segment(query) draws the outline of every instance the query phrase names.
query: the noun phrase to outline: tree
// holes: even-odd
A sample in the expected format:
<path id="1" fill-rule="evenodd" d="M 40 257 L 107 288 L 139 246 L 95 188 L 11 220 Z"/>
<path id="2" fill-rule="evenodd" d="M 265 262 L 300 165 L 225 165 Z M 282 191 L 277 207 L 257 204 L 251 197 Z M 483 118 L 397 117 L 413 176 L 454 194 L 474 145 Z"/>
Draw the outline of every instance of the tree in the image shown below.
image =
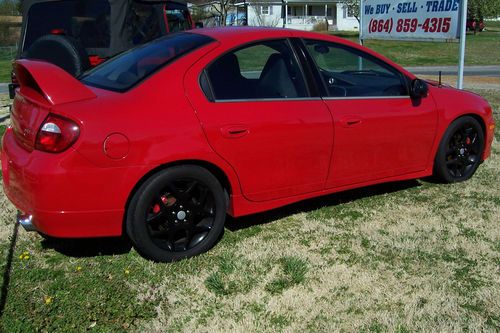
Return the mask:
<path id="1" fill-rule="evenodd" d="M 348 16 L 355 17 L 357 20 L 359 24 L 360 20 L 360 0 L 341 0 L 340 2 L 343 6 L 347 8 L 347 10 Z"/>
<path id="2" fill-rule="evenodd" d="M 225 26 L 226 26 L 226 19 L 229 11 L 233 9 L 235 0 L 216 0 L 218 1 L 213 1 L 211 4 L 211 8 L 220 18 L 220 25 Z"/>
<path id="3" fill-rule="evenodd" d="M 0 3 L 0 15 L 13 16 L 20 15 L 21 13 L 20 9 L 21 5 L 21 1 L 19 0 L 1 0 Z"/>
<path id="4" fill-rule="evenodd" d="M 468 0 L 468 14 L 482 20 L 483 17 L 490 18 L 497 18 L 500 14 L 500 1 L 496 0 Z"/>

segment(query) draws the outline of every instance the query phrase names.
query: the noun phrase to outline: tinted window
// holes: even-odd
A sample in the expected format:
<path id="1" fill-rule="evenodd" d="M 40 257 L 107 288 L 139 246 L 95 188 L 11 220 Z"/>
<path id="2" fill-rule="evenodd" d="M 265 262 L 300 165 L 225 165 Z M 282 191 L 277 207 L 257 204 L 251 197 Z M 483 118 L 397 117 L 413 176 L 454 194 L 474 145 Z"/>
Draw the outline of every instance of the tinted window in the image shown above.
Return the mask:
<path id="1" fill-rule="evenodd" d="M 208 37 L 196 34 L 186 33 L 174 33 L 155 40 L 149 43 L 133 49 L 122 54 L 110 60 L 90 71 L 82 78 L 82 82 L 88 85 L 115 91 L 124 91 L 130 88 L 160 68 L 187 53 L 212 41 L 212 39 Z"/>
<path id="2" fill-rule="evenodd" d="M 403 75 L 388 65 L 363 52 L 336 44 L 322 41 L 306 40 L 306 45 L 320 72 L 325 85 L 328 89 L 329 96 L 334 97 L 352 97 L 375 96 L 404 96 L 408 95 L 406 84 Z"/>
<path id="3" fill-rule="evenodd" d="M 188 30 L 191 28 L 191 23 L 189 18 L 189 14 L 188 10 L 184 9 L 170 9 L 166 8 L 165 12 L 168 24 L 169 32 L 174 32 Z"/>
<path id="4" fill-rule="evenodd" d="M 308 97 L 306 86 L 299 66 L 287 41 L 283 40 L 274 40 L 251 45 L 225 54 L 210 65 L 207 71 L 215 99 L 220 100 L 243 99 L 288 98 Z"/>
<path id="5" fill-rule="evenodd" d="M 148 42 L 165 34 L 162 30 L 163 19 L 161 9 L 150 4 L 145 4 L 135 1 L 130 3 L 127 12 L 123 34 L 126 40 L 129 38 L 132 44 L 130 47 L 143 44 Z M 113 29 L 118 29 L 121 27 L 113 27 Z"/>
<path id="6" fill-rule="evenodd" d="M 64 1 L 46 2 L 35 4 L 29 9 L 27 28 L 24 46 L 25 49 L 32 45 L 34 41 L 43 36 L 51 33 L 54 29 L 63 30 L 66 34 L 76 38 L 80 41 L 85 48 L 108 48 L 110 44 L 110 6 L 108 0 L 75 0 L 71 1 Z"/>

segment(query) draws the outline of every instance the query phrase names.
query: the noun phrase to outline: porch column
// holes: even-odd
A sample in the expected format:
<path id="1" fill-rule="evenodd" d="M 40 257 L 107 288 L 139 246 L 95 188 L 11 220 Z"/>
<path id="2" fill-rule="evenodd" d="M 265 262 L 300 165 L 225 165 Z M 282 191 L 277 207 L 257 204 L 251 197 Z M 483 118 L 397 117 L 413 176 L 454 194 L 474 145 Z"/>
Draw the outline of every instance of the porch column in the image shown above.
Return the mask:
<path id="1" fill-rule="evenodd" d="M 305 4 L 305 9 L 303 22 L 304 26 L 306 23 L 306 19 L 308 15 L 308 6 L 309 5 Z"/>
<path id="2" fill-rule="evenodd" d="M 288 4 L 286 1 L 285 6 L 285 13 L 283 27 L 286 28 L 288 23 Z"/>

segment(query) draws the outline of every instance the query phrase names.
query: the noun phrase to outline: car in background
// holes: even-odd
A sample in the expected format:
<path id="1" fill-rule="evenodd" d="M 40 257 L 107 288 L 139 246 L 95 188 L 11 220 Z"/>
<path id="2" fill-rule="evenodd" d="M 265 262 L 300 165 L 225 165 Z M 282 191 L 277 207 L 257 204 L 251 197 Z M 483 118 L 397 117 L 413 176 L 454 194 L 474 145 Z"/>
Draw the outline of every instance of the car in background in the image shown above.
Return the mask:
<path id="1" fill-rule="evenodd" d="M 479 32 L 477 31 L 481 32 L 483 31 L 485 27 L 484 20 L 482 19 L 477 18 L 473 17 L 469 17 L 466 22 L 466 30 L 468 31 Z"/>
<path id="2" fill-rule="evenodd" d="M 117 56 L 77 78 L 50 63 L 30 60 L 18 60 L 15 65 L 20 87 L 14 101 L 11 127 L 5 132 L 1 154 L 3 184 L 6 195 L 21 212 L 17 220 L 25 229 L 60 238 L 102 237 L 128 235 L 138 252 L 155 261 L 167 262 L 197 255 L 210 249 L 222 235 L 227 214 L 236 217 L 265 211 L 313 197 L 379 183 L 434 176 L 446 184 L 470 179 L 482 162 L 490 156 L 495 125 L 490 104 L 478 95 L 420 79 L 388 59 L 360 45 L 329 35 L 295 30 L 249 27 L 227 27 L 169 34 Z"/>
<path id="3" fill-rule="evenodd" d="M 62 68 L 74 76 L 78 76 L 87 70 L 120 53 L 169 33 L 192 29 L 193 23 L 185 1 L 177 0 L 165 1 L 133 0 L 25 0 L 22 7 L 23 21 L 17 59 L 36 59 L 48 61 Z M 17 83 L 15 76 L 10 87 L 10 95 L 13 97 Z"/>

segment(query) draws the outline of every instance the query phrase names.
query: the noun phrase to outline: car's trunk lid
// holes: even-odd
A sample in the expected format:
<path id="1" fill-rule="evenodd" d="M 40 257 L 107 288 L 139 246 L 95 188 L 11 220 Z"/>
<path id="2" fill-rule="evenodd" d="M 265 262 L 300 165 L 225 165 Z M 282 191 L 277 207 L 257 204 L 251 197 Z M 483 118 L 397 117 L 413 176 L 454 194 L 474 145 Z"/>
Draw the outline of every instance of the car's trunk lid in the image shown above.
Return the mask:
<path id="1" fill-rule="evenodd" d="M 20 85 L 16 94 L 13 105 L 11 118 L 12 126 L 16 140 L 20 145 L 28 151 L 32 151 L 35 145 L 36 137 L 41 125 L 50 113 L 57 113 L 55 106 L 62 104 L 95 98 L 96 96 L 91 90 L 60 68 L 49 63 L 39 61 L 23 60 L 18 60 L 15 64 L 16 76 Z"/>

